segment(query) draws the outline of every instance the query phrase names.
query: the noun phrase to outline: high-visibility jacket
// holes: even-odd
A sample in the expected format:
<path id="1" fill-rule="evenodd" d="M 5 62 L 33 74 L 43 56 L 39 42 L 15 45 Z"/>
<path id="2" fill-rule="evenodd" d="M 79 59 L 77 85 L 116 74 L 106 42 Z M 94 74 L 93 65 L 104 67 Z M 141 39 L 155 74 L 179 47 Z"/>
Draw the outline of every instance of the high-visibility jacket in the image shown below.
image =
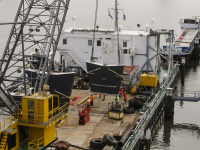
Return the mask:
<path id="1" fill-rule="evenodd" d="M 119 97 L 116 97 L 115 101 L 118 102 L 119 102 Z"/>
<path id="2" fill-rule="evenodd" d="M 122 95 L 124 96 L 124 99 L 127 99 L 127 94 Z"/>
<path id="3" fill-rule="evenodd" d="M 90 96 L 90 101 L 93 101 L 93 96 Z"/>
<path id="4" fill-rule="evenodd" d="M 120 94 L 124 93 L 123 92 L 123 88 L 120 88 L 119 91 Z"/>

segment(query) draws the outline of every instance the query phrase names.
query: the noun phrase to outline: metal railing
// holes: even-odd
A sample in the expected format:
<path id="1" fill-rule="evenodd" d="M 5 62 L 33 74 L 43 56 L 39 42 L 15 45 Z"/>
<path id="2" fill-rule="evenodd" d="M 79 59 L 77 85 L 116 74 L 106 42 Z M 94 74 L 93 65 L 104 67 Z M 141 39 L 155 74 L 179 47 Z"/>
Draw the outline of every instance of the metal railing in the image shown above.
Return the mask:
<path id="1" fill-rule="evenodd" d="M 167 78 L 167 79 L 163 81 L 160 85 L 160 90 L 156 93 L 150 96 L 145 104 L 137 115 L 132 123 L 134 123 L 141 113 L 144 112 L 142 116 L 139 118 L 141 118 L 137 125 L 136 126 L 134 130 L 132 130 L 132 134 L 123 146 L 122 149 L 123 150 L 129 150 L 133 149 L 137 142 L 139 138 L 139 131 L 147 125 L 146 123 L 148 122 L 153 115 L 158 105 L 159 105 L 163 98 L 168 87 L 170 86 L 174 79 L 179 69 L 178 70 L 178 65 L 175 65 L 175 66 L 172 72 Z"/>
<path id="2" fill-rule="evenodd" d="M 74 49 L 73 50 L 72 46 L 68 45 L 68 52 L 71 56 L 71 58 L 72 56 L 74 60 L 75 58 L 75 60 L 84 70 L 85 71 L 87 72 L 86 62 L 81 59 L 76 53 Z"/>
<path id="3" fill-rule="evenodd" d="M 72 22 L 67 22 L 69 23 L 65 23 L 63 28 L 64 30 L 69 29 L 75 29 L 73 28 L 78 29 L 76 28 L 81 29 L 92 29 L 93 31 L 94 26 L 95 25 L 91 23 L 87 23 L 75 22 L 76 23 Z M 138 26 L 136 25 L 131 25 L 124 24 L 120 27 L 124 30 L 130 30 L 145 31 L 150 29 L 150 27 L 150 25 L 147 30 L 147 27 L 145 25 L 141 25 L 138 29 Z M 99 28 L 99 30 L 102 29 L 111 30 L 109 31 L 114 31 L 115 27 L 113 24 L 98 24 Z M 151 28 L 155 29 L 159 29 L 159 27 L 157 26 L 153 27 L 151 27 Z"/>
<path id="4" fill-rule="evenodd" d="M 10 126 L 12 126 L 17 120 L 15 116 L 17 115 L 14 114 L 12 114 L 4 118 L 4 129 L 8 128 L 7 129 L 7 133 L 8 131 Z M 14 133 L 14 128 L 10 129 L 13 131 L 10 133 Z M 6 124 L 9 124 L 7 128 L 6 125 Z M 9 121 L 6 121 L 7 120 Z"/>
<path id="5" fill-rule="evenodd" d="M 68 103 L 63 103 L 65 104 L 61 107 L 56 108 L 55 110 L 51 112 L 47 115 L 37 115 L 33 114 L 23 113 L 21 109 L 18 109 L 17 118 L 20 122 L 21 123 L 34 125 L 45 126 L 49 126 L 57 122 L 55 121 L 58 120 L 59 120 L 63 118 L 67 115 Z M 38 118 L 43 118 L 41 119 L 36 119 Z M 45 119 L 46 118 L 48 119 Z"/>
<path id="6" fill-rule="evenodd" d="M 177 89 L 176 92 L 173 93 L 173 96 L 185 97 L 192 98 L 200 98 L 200 91 L 193 91 L 181 90 L 180 93 Z"/>
<path id="7" fill-rule="evenodd" d="M 44 136 L 39 139 L 36 139 L 30 142 L 28 142 L 28 150 L 39 150 L 39 146 L 43 144 L 44 144 Z"/>

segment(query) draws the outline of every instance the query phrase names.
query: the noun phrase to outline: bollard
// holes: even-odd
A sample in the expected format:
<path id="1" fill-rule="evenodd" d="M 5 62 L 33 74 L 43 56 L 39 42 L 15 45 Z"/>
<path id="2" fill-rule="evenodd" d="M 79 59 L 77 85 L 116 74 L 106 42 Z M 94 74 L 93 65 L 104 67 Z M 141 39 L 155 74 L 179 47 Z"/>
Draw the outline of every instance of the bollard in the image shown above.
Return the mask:
<path id="1" fill-rule="evenodd" d="M 165 118 L 171 118 L 173 114 L 174 106 L 174 99 L 173 101 L 172 96 L 173 88 L 167 88 L 167 95 L 165 101 Z"/>
<path id="2" fill-rule="evenodd" d="M 181 68 L 181 83 L 185 84 L 184 83 L 185 73 L 185 57 L 182 57 Z"/>

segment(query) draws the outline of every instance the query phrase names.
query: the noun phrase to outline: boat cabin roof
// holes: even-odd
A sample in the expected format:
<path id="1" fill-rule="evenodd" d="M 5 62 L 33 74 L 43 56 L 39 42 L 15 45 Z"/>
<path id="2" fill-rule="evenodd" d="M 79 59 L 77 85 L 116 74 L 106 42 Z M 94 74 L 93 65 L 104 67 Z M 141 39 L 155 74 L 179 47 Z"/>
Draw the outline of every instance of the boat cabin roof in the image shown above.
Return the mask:
<path id="1" fill-rule="evenodd" d="M 140 31 L 136 30 L 137 31 L 133 30 L 126 30 L 128 29 L 124 30 L 122 28 L 119 32 L 119 35 L 132 35 L 145 36 L 149 35 L 149 32 L 147 32 L 144 30 L 138 30 Z M 94 30 L 95 29 L 79 28 L 67 28 L 69 29 L 65 29 L 64 32 L 69 33 L 89 34 L 93 34 Z M 115 34 L 113 35 L 117 34 L 114 30 L 110 29 L 99 29 L 94 31 L 96 32 L 94 33 L 99 34 Z"/>

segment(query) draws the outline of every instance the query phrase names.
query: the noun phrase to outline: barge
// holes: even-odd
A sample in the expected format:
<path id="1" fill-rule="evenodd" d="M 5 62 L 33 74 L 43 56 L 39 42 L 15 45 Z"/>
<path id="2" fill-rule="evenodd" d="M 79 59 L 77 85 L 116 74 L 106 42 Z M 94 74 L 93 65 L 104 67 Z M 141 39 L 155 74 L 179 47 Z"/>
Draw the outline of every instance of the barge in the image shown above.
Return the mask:
<path id="1" fill-rule="evenodd" d="M 181 29 L 177 31 L 174 38 L 175 38 L 174 46 L 173 50 L 173 54 L 174 60 L 175 61 L 181 62 L 183 56 L 184 57 L 185 57 L 186 62 L 184 63 L 188 65 L 190 61 L 190 59 L 199 59 L 199 50 L 200 52 L 199 45 L 199 41 L 200 41 L 199 37 L 200 29 L 199 20 L 196 16 L 195 18 L 189 18 L 181 19 L 180 21 L 180 25 Z M 166 52 L 169 49 L 167 45 L 166 45 L 162 47 Z M 163 55 L 165 55 L 164 52 Z"/>
<path id="2" fill-rule="evenodd" d="M 26 9 L 24 9 L 24 0 L 21 0 L 14 24 L 11 31 L 0 65 L 1 74 L 0 79 L 0 98 L 2 106 L 1 109 L 5 116 L 1 115 L 1 130 L 0 149 L 11 150 L 29 150 L 33 149 L 40 150 L 50 147 L 58 148 L 56 144 L 62 141 L 66 144 L 68 149 L 104 149 L 108 148 L 117 149 L 130 149 L 137 148 L 138 139 L 138 133 L 142 127 L 144 132 L 151 130 L 155 123 L 157 118 L 164 108 L 164 98 L 166 90 L 175 82 L 178 70 L 178 66 L 173 64 L 171 51 L 173 43 L 173 30 L 158 30 L 154 31 L 146 25 L 145 30 L 131 31 L 122 28 L 108 29 L 102 29 L 98 27 L 94 29 L 69 29 L 68 32 L 61 34 L 64 21 L 68 8 L 69 0 L 53 0 L 47 5 L 41 0 L 25 2 Z M 96 79 L 90 79 L 91 89 L 94 94 L 87 90 L 73 90 L 70 96 L 74 74 L 70 74 L 70 81 L 66 80 L 65 82 L 69 82 L 67 94 L 63 86 L 68 83 L 63 82 L 60 86 L 60 91 L 53 93 L 55 91 L 57 80 L 64 80 L 58 77 L 68 73 L 56 73 L 50 74 L 51 68 L 54 68 L 54 58 L 60 36 L 62 49 L 60 51 L 59 56 L 61 71 L 67 71 L 73 62 L 73 67 L 79 68 L 81 75 L 84 71 L 90 76 L 92 71 L 100 66 L 104 72 L 110 69 L 113 74 L 104 75 L 101 70 L 100 77 L 93 74 L 98 81 L 95 85 L 102 86 L 100 90 L 93 86 Z M 170 37 L 169 43 L 170 43 L 168 76 L 160 80 L 161 85 L 158 85 L 158 71 L 163 69 L 160 66 L 160 57 L 165 57 L 160 55 L 160 34 L 166 34 Z M 146 86 L 153 88 L 152 93 L 148 99 L 145 95 L 135 96 L 128 94 L 129 101 L 127 102 L 112 95 L 118 93 L 121 82 L 122 82 L 123 74 L 128 77 L 127 81 L 131 83 L 128 85 L 129 91 L 135 85 L 138 90 L 147 90 Z M 20 81 L 23 86 L 24 94 L 22 98 L 21 104 L 17 105 L 6 85 L 6 81 L 17 82 L 15 73 L 20 71 L 24 73 Z M 42 54 L 42 59 L 33 64 L 30 59 L 30 55 L 24 55 L 25 51 L 30 49 L 30 43 L 39 47 L 38 53 Z M 88 69 L 85 63 L 90 57 L 91 42 L 95 43 L 95 51 L 92 57 L 92 62 L 88 63 Z M 132 73 L 127 71 L 131 66 L 135 66 L 138 70 Z M 95 39 L 91 40 L 91 36 L 95 29 L 97 34 Z M 21 25 L 16 27 L 16 22 L 23 18 Z M 148 77 L 153 72 L 154 82 Z M 46 21 L 42 21 L 39 17 L 43 18 L 44 16 L 48 16 Z M 28 83 L 32 83 L 36 88 L 28 87 Z M 79 37 L 87 36 L 86 40 L 81 39 L 81 44 Z M 11 73 L 6 71 L 12 68 L 16 69 Z M 105 81 L 108 77 L 111 81 L 110 83 Z M 141 72 L 146 73 L 141 79 Z M 70 48 L 72 44 L 78 48 Z M 122 68 L 126 65 L 126 72 Z M 36 82 L 40 83 L 38 89 Z M 111 86 L 117 87 L 111 90 Z M 100 96 L 104 93 L 104 99 Z M 67 102 L 70 98 L 72 103 Z M 117 8 L 115 13 L 117 19 Z M 34 9 L 39 8 L 40 12 Z M 68 34 L 69 39 L 64 35 Z M 57 17 L 61 15 L 61 20 Z M 47 83 L 51 84 L 49 88 Z M 58 32 L 54 32 L 56 28 Z M 78 51 L 78 54 L 73 52 Z M 115 4 L 117 7 L 117 0 Z M 16 51 L 17 48 L 20 52 Z"/>

